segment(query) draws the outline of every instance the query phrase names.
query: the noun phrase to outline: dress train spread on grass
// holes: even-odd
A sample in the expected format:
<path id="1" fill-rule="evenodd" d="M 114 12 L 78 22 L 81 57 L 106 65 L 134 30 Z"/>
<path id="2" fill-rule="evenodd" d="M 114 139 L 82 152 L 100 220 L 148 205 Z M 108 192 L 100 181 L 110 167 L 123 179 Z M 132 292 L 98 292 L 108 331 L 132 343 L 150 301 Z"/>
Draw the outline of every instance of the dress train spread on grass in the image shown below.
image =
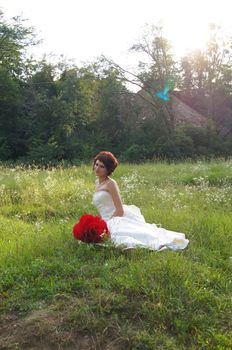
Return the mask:
<path id="1" fill-rule="evenodd" d="M 186 248 L 189 242 L 185 237 L 185 234 L 169 230 L 159 227 L 155 224 L 146 223 L 144 218 L 139 208 L 133 205 L 123 205 L 124 213 L 123 217 L 112 217 L 115 210 L 115 207 L 110 193 L 104 190 L 99 190 L 93 194 L 93 202 L 102 218 L 106 221 L 112 242 L 117 246 L 123 246 L 128 249 L 137 247 L 146 248 L 153 250 L 157 250 L 168 248 L 175 250 L 180 250 Z"/>

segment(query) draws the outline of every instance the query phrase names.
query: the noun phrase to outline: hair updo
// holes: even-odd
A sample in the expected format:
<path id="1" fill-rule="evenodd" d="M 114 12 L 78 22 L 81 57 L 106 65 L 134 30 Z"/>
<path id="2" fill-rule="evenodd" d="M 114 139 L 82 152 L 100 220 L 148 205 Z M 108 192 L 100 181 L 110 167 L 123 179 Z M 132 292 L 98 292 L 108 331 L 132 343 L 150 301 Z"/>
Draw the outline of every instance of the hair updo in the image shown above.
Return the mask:
<path id="1" fill-rule="evenodd" d="M 101 151 L 94 157 L 93 164 L 93 169 L 97 160 L 98 160 L 104 164 L 107 171 L 107 175 L 111 175 L 115 169 L 118 165 L 118 163 L 119 163 L 117 159 L 111 152 L 105 151 Z"/>

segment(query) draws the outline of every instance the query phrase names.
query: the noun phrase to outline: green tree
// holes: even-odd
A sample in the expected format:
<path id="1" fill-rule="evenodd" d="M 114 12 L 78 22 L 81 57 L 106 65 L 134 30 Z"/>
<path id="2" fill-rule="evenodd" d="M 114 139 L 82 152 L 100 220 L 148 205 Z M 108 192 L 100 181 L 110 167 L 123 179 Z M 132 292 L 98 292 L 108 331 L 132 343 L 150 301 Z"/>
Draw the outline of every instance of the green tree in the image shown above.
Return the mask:
<path id="1" fill-rule="evenodd" d="M 0 57 L 1 67 L 11 75 L 18 77 L 23 74 L 23 71 L 25 59 L 25 54 L 26 50 L 29 46 L 38 44 L 34 30 L 32 27 L 27 27 L 24 25 L 25 21 L 20 16 L 14 17 L 9 21 L 5 21 L 3 12 L 0 12 Z"/>
<path id="2" fill-rule="evenodd" d="M 34 34 L 32 28 L 28 28 L 24 26 L 23 21 L 20 17 L 13 18 L 11 21 L 6 21 L 2 12 L 0 14 L 0 159 L 15 159 L 22 155 L 26 152 L 26 147 L 24 142 L 25 136 L 25 121 L 23 117 L 23 110 L 22 106 L 23 98 L 23 88 L 21 79 L 24 73 L 24 55 L 28 46 L 36 43 Z"/>
<path id="3" fill-rule="evenodd" d="M 120 71 L 123 81 L 128 81 L 141 89 L 136 93 L 144 103 L 148 105 L 153 112 L 153 117 L 154 119 L 162 114 L 162 117 L 169 134 L 173 132 L 175 127 L 174 116 L 172 112 L 171 103 L 169 102 L 164 103 L 156 96 L 155 92 L 162 90 L 167 82 L 171 80 L 175 81 L 177 73 L 176 63 L 171 52 L 171 43 L 163 36 L 163 27 L 154 25 L 152 26 L 147 26 L 140 40 L 130 48 L 130 52 L 142 53 L 143 61 L 139 62 L 138 68 L 136 74 L 130 72 L 115 64 L 115 67 Z"/>

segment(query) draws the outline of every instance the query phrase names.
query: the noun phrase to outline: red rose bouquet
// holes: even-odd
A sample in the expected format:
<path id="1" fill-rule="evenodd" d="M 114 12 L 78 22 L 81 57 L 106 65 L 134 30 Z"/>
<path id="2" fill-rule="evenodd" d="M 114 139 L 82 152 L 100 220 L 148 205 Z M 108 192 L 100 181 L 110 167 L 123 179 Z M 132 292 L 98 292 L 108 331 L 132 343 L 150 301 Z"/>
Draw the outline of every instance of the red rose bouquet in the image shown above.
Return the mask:
<path id="1" fill-rule="evenodd" d="M 100 243 L 106 240 L 109 236 L 109 230 L 108 230 L 106 222 L 99 217 L 100 216 L 95 216 L 87 214 L 86 214 L 82 216 L 81 217 L 79 221 L 79 222 L 74 225 L 73 230 L 73 236 L 78 240 L 80 240 L 87 243 Z"/>

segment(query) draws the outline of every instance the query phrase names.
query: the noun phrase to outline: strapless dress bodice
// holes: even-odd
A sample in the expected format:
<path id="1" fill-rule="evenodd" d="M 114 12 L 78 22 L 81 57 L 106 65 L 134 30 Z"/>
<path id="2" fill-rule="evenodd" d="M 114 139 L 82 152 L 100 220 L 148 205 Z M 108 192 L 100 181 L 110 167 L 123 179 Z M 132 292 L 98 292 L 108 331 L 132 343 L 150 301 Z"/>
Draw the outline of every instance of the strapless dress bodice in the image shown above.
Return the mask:
<path id="1" fill-rule="evenodd" d="M 97 209 L 102 219 L 106 220 L 106 221 L 110 219 L 115 211 L 115 207 L 111 196 L 108 191 L 103 190 L 102 190 L 95 192 L 93 195 L 93 203 L 94 205 Z"/>

